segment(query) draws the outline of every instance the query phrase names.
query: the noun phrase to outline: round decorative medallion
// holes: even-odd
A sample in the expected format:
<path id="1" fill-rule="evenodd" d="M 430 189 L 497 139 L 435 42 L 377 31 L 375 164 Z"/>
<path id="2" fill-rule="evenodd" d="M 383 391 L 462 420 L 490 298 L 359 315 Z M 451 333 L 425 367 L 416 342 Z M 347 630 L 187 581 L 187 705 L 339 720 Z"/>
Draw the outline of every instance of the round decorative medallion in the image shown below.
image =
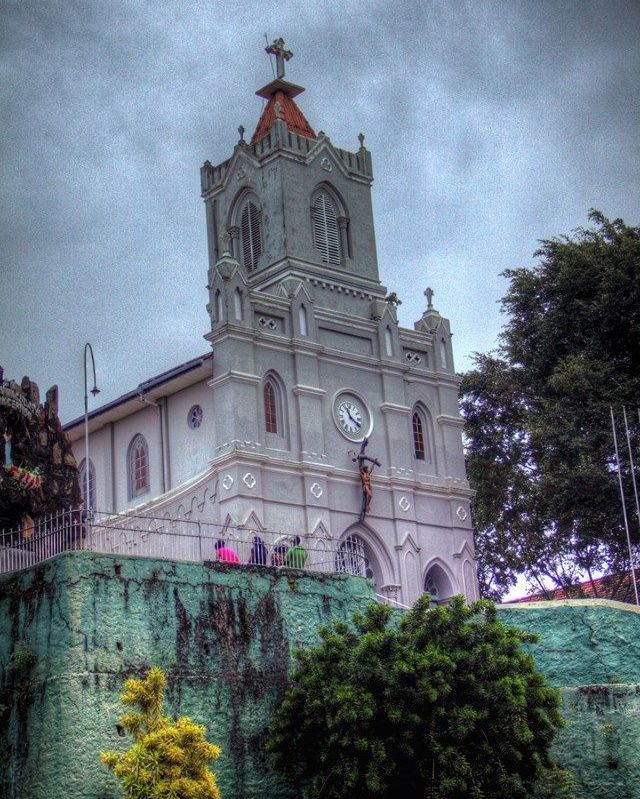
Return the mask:
<path id="1" fill-rule="evenodd" d="M 373 419 L 365 402 L 352 391 L 342 391 L 337 394 L 333 403 L 333 419 L 339 431 L 348 439 L 355 442 L 362 441 L 365 437 L 370 435 L 373 427 Z"/>

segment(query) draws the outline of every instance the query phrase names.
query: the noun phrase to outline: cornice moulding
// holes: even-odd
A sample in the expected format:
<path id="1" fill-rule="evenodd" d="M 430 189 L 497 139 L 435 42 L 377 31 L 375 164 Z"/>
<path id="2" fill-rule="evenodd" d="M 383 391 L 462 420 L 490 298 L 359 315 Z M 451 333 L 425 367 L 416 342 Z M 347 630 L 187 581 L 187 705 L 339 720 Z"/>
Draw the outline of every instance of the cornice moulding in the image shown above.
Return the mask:
<path id="1" fill-rule="evenodd" d="M 252 385 L 256 385 L 260 382 L 261 378 L 257 375 L 231 370 L 218 377 L 208 381 L 208 386 L 212 388 L 216 388 L 229 382 L 233 381 Z"/>

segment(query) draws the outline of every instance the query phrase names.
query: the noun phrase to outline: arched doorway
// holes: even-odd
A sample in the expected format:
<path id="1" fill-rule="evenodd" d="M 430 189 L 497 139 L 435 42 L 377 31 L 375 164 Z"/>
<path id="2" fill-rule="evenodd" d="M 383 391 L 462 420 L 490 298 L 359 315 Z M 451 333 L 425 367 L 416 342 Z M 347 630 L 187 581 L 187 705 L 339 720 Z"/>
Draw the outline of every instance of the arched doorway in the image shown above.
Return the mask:
<path id="1" fill-rule="evenodd" d="M 335 560 L 335 572 L 344 573 L 365 577 L 371 580 L 376 588 L 382 584 L 382 577 L 380 567 L 371 548 L 361 536 L 355 533 L 350 533 L 338 544 Z"/>
<path id="2" fill-rule="evenodd" d="M 436 563 L 431 566 L 426 572 L 423 585 L 424 592 L 430 595 L 432 604 L 436 605 L 441 604 L 446 604 L 451 598 L 454 592 L 449 577 L 441 566 Z"/>

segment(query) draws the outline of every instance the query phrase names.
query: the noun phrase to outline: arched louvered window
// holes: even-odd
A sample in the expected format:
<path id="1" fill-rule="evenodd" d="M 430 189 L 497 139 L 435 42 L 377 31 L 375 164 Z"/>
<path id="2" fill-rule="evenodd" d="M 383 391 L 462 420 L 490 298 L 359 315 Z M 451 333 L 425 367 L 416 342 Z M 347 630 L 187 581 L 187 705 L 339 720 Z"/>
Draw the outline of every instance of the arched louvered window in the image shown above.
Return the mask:
<path id="1" fill-rule="evenodd" d="M 424 425 L 421 417 L 418 411 L 413 413 L 412 423 L 414 452 L 415 458 L 419 460 L 425 460 L 426 455 L 424 433 Z"/>
<path id="2" fill-rule="evenodd" d="M 250 200 L 246 202 L 241 214 L 240 228 L 242 247 L 242 261 L 244 266 L 250 271 L 256 270 L 259 257 L 262 251 L 261 246 L 260 212 L 257 206 Z"/>
<path id="3" fill-rule="evenodd" d="M 328 193 L 324 191 L 319 191 L 314 195 L 312 207 L 312 215 L 314 246 L 320 253 L 321 262 L 340 265 L 341 261 L 340 239 L 337 218 L 336 205 Z"/>
<path id="4" fill-rule="evenodd" d="M 83 459 L 78 468 L 78 479 L 85 509 L 96 510 L 96 477 L 95 468 L 90 458 L 88 462 L 89 478 L 89 491 L 88 502 L 86 497 L 87 487 L 87 460 Z"/>
<path id="5" fill-rule="evenodd" d="M 147 492 L 150 486 L 148 446 L 146 440 L 143 435 L 137 434 L 132 440 L 129 446 L 128 455 L 128 474 L 129 500 Z"/>
<path id="6" fill-rule="evenodd" d="M 268 380 L 264 385 L 264 400 L 265 428 L 267 433 L 278 434 L 278 421 L 276 388 L 272 380 Z"/>

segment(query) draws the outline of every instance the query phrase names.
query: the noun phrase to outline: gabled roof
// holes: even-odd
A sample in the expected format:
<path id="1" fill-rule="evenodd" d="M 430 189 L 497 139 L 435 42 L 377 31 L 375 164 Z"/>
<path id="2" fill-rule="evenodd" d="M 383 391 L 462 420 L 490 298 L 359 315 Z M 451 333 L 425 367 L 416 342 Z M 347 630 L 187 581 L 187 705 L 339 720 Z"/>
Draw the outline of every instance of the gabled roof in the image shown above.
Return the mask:
<path id="1" fill-rule="evenodd" d="M 143 402 L 153 402 L 156 398 L 174 393 L 210 376 L 213 353 L 209 352 L 179 365 L 139 384 L 136 389 L 130 391 L 90 412 L 88 416 L 90 433 L 107 423 L 115 421 L 139 410 Z M 69 435 L 71 442 L 82 436 L 84 422 L 84 415 L 63 424 L 63 430 Z"/>
<path id="2" fill-rule="evenodd" d="M 289 92 L 278 89 L 270 95 L 251 140 L 252 145 L 268 134 L 270 128 L 276 118 L 275 107 L 277 102 L 280 106 L 279 116 L 287 125 L 288 131 L 313 139 L 318 138 L 302 112 L 298 107 Z"/>

